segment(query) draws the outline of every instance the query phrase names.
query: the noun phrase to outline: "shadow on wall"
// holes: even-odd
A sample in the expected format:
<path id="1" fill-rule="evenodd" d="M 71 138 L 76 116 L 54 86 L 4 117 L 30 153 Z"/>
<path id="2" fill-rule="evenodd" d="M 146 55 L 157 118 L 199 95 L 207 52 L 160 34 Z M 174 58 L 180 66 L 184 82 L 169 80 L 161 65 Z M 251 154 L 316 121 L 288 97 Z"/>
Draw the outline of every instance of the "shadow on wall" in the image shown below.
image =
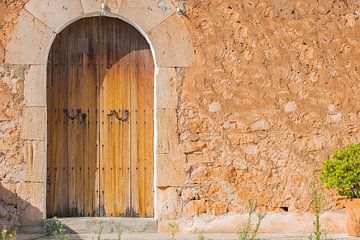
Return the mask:
<path id="1" fill-rule="evenodd" d="M 39 209 L 20 197 L 15 193 L 6 188 L 3 184 L 0 183 L 0 231 L 5 227 L 8 231 L 15 230 L 21 233 L 39 234 L 43 234 L 45 231 L 45 224 L 52 222 L 52 219 L 47 220 L 43 221 L 43 212 Z M 66 234 L 74 234 L 75 232 L 71 229 L 65 226 L 64 227 Z"/>
<path id="2" fill-rule="evenodd" d="M 32 221 L 29 219 L 42 219 L 43 214 L 38 208 L 33 206 L 27 201 L 18 196 L 17 194 L 7 189 L 4 185 L 0 183 L 0 226 L 4 226 L 8 229 L 13 229 L 19 227 L 23 223 L 27 223 L 25 224 L 31 223 L 39 225 L 39 221 Z"/>

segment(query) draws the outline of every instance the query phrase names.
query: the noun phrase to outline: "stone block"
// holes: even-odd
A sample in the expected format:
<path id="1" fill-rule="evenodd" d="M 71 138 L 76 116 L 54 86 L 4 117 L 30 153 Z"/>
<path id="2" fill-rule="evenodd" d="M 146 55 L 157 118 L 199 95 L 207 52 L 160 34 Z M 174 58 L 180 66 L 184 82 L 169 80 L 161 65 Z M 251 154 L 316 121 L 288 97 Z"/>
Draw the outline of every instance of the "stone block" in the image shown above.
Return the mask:
<path id="1" fill-rule="evenodd" d="M 22 119 L 22 123 L 21 130 L 22 128 L 21 136 L 23 140 L 45 140 L 46 136 L 46 131 L 47 127 L 46 120 L 46 108 L 44 107 L 24 107 Z"/>
<path id="2" fill-rule="evenodd" d="M 39 19 L 48 26 L 54 31 L 56 32 L 60 31 L 65 24 L 78 17 L 82 15 L 83 12 L 82 7 L 80 0 L 56 0 L 58 1 L 50 0 L 30 0 L 25 7 L 26 11 L 27 10 L 34 16 Z"/>
<path id="3" fill-rule="evenodd" d="M 41 183 L 45 183 L 46 175 L 46 161 L 45 142 L 43 141 L 25 141 L 24 152 L 24 156 L 26 177 L 26 181 Z"/>
<path id="4" fill-rule="evenodd" d="M 163 0 L 150 1 L 138 0 L 128 0 L 123 3 L 120 8 L 118 14 L 126 19 L 131 22 L 137 25 L 142 31 L 147 32 L 155 27 L 169 17 L 175 12 L 175 8 L 172 4 L 167 1 Z"/>
<path id="5" fill-rule="evenodd" d="M 156 62 L 158 67 L 188 67 L 192 64 L 194 57 L 194 51 L 188 31 L 184 22 L 178 15 L 175 14 L 170 17 L 157 26 L 148 33 L 150 40 L 155 50 L 155 54 Z"/>
<path id="6" fill-rule="evenodd" d="M 156 186 L 159 187 L 177 187 L 182 185 L 185 179 L 185 164 L 186 158 L 184 153 L 178 152 L 174 152 L 170 154 L 157 154 L 156 157 Z"/>
<path id="7" fill-rule="evenodd" d="M 66 226 L 71 233 L 82 234 L 94 234 L 98 235 L 100 225 L 104 226 L 102 233 L 107 234 L 113 234 L 117 227 L 120 227 L 123 232 L 138 233 L 153 233 L 157 232 L 157 219 L 151 218 L 142 218 L 120 217 L 103 217 L 99 218 L 87 217 L 73 217 L 69 218 L 60 218 L 61 223 Z M 43 222 L 46 224 L 51 223 L 52 219 L 48 219 Z M 127 237 L 124 238 L 127 239 Z"/>
<path id="8" fill-rule="evenodd" d="M 55 33 L 52 30 L 39 20 L 33 16 L 26 10 L 22 10 L 19 16 L 18 21 L 15 28 L 11 34 L 10 39 L 7 45 L 6 50 L 5 59 L 5 63 L 16 64 L 46 64 L 47 60 L 47 51 L 51 43 L 51 39 Z"/>
<path id="9" fill-rule="evenodd" d="M 177 117 L 176 110 L 174 109 L 157 109 L 156 114 L 156 120 L 157 124 L 156 124 L 158 140 L 157 138 L 157 150 L 156 152 L 160 154 L 166 154 L 168 153 L 178 145 L 179 141 L 178 142 L 177 123 Z"/>
<path id="10" fill-rule="evenodd" d="M 168 220 L 175 220 L 178 216 L 180 203 L 180 199 L 179 194 L 176 187 L 168 187 L 166 188 L 159 188 L 158 187 L 156 196 L 157 198 L 157 216 L 159 220 L 167 219 Z"/>
<path id="11" fill-rule="evenodd" d="M 176 109 L 177 107 L 178 101 L 178 97 L 176 89 L 177 85 L 177 79 L 176 72 L 174 68 L 164 68 L 162 67 L 158 69 L 158 73 L 156 81 L 156 90 L 157 108 L 161 108 Z"/>
<path id="12" fill-rule="evenodd" d="M 45 107 L 46 105 L 46 81 L 43 79 L 46 79 L 45 75 L 46 69 L 46 65 L 34 65 L 29 67 L 29 69 L 25 75 L 24 93 L 25 101 L 25 106 L 40 106 Z"/>
<path id="13" fill-rule="evenodd" d="M 24 207 L 24 211 L 21 213 L 22 217 L 22 221 L 26 222 L 30 222 L 37 221 L 44 219 L 45 215 L 44 216 L 45 210 L 45 203 L 46 199 L 45 192 L 46 192 L 44 183 L 39 183 L 27 182 L 21 184 L 19 188 L 18 196 Z"/>
<path id="14" fill-rule="evenodd" d="M 84 13 L 88 13 L 101 12 L 101 3 L 104 1 L 98 0 L 81 0 L 82 5 L 83 7 Z M 106 11 L 110 11 L 112 13 L 116 13 L 120 10 L 119 9 L 123 3 L 123 0 L 109 0 L 105 2 L 107 2 Z"/>

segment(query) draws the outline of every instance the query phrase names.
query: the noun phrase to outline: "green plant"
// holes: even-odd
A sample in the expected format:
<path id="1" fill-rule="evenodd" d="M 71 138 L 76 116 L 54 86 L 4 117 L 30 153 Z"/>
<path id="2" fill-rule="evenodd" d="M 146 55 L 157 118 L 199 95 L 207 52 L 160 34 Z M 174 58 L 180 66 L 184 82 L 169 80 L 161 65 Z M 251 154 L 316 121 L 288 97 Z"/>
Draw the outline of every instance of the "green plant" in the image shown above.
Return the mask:
<path id="1" fill-rule="evenodd" d="M 121 240 L 123 231 L 121 228 L 121 226 L 117 225 L 119 226 L 114 227 L 116 228 L 117 236 L 117 240 Z"/>
<path id="2" fill-rule="evenodd" d="M 62 239 L 67 240 L 70 238 L 66 235 L 66 231 L 64 225 L 61 223 L 62 222 L 55 217 L 54 217 L 51 222 L 45 225 L 45 236 L 51 236 L 56 238 L 54 239 Z"/>
<path id="3" fill-rule="evenodd" d="M 7 236 L 7 231 L 4 225 L 4 228 L 1 232 L 1 236 L 2 240 L 6 240 Z"/>
<path id="4" fill-rule="evenodd" d="M 207 238 L 204 234 L 200 234 L 198 240 L 214 240 L 210 238 Z"/>
<path id="5" fill-rule="evenodd" d="M 18 226 L 16 224 L 12 226 L 10 231 L 9 232 L 6 228 L 6 226 L 4 226 L 3 230 L 1 232 L 1 240 L 15 240 L 16 238 L 16 230 Z"/>
<path id="6" fill-rule="evenodd" d="M 205 236 L 202 234 L 200 234 L 198 240 L 206 240 Z"/>
<path id="7" fill-rule="evenodd" d="M 171 229 L 171 234 L 170 232 L 171 236 L 171 240 L 176 240 L 176 237 L 175 237 L 177 230 L 178 232 L 178 226 L 179 228 L 178 224 L 174 223 L 170 223 L 168 224 Z"/>
<path id="8" fill-rule="evenodd" d="M 331 155 L 330 159 L 326 160 L 323 165 L 323 169 L 321 173 L 321 179 L 325 186 L 330 189 L 333 188 L 337 189 L 340 195 L 352 198 L 360 198 L 360 144 L 355 144 L 342 149 L 337 150 Z"/>
<path id="9" fill-rule="evenodd" d="M 97 234 L 96 238 L 97 240 L 101 240 L 102 235 L 103 233 L 104 227 L 103 222 L 100 222 L 100 227 Z"/>
<path id="10" fill-rule="evenodd" d="M 321 213 L 322 209 L 323 201 L 324 198 L 320 191 L 318 186 L 315 184 L 311 184 L 310 190 L 311 192 L 312 206 L 313 212 L 314 210 L 315 219 L 313 223 L 313 233 L 309 236 L 308 240 L 330 240 L 327 236 L 327 232 L 326 230 L 322 228 L 320 218 Z"/>
<path id="11" fill-rule="evenodd" d="M 312 203 L 313 204 L 312 207 L 315 215 L 315 219 L 313 223 L 313 232 L 309 237 L 310 240 L 321 240 L 321 235 L 322 235 L 320 219 L 321 209 L 321 195 L 318 190 L 317 188 L 312 187 L 311 193 Z"/>
<path id="12" fill-rule="evenodd" d="M 256 240 L 257 235 L 261 224 L 263 219 L 265 218 L 266 214 L 260 213 L 257 214 L 257 221 L 255 225 L 255 227 L 253 227 L 253 218 L 256 213 L 258 207 L 258 203 L 257 202 L 250 199 L 248 201 L 249 206 L 249 210 L 247 222 L 246 223 L 240 232 L 239 236 L 239 240 L 247 240 L 251 239 L 252 240 Z"/>
<path id="13" fill-rule="evenodd" d="M 17 232 L 13 231 L 9 234 L 9 240 L 15 240 L 16 238 L 16 233 Z"/>

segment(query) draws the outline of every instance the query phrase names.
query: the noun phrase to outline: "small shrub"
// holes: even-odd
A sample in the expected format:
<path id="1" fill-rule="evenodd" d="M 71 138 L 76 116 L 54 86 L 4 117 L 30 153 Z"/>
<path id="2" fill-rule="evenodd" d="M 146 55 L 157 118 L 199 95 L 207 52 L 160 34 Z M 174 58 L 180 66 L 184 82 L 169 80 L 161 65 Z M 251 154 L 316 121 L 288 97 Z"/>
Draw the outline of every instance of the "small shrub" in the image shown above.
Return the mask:
<path id="1" fill-rule="evenodd" d="M 333 188 L 337 189 L 340 195 L 352 198 L 360 198 L 360 144 L 354 144 L 346 148 L 340 149 L 336 151 L 332 154 L 331 158 L 325 161 L 323 165 L 323 169 L 321 173 L 321 179 L 325 186 L 330 189 Z"/>
<path id="2" fill-rule="evenodd" d="M 248 217 L 247 221 L 245 225 L 240 232 L 239 239 L 240 240 L 256 240 L 257 235 L 261 224 L 263 219 L 265 218 L 266 214 L 260 213 L 257 214 L 257 221 L 255 225 L 255 227 L 253 227 L 253 223 L 252 221 L 253 217 L 256 213 L 256 211 L 258 207 L 258 203 L 250 199 L 249 201 L 248 199 L 249 206 L 249 210 Z"/>
<path id="3" fill-rule="evenodd" d="M 56 238 L 57 239 L 62 239 L 67 240 L 69 239 L 67 235 L 66 236 L 66 231 L 64 226 L 55 216 L 52 220 L 52 222 L 45 225 L 45 236 L 51 236 Z"/>

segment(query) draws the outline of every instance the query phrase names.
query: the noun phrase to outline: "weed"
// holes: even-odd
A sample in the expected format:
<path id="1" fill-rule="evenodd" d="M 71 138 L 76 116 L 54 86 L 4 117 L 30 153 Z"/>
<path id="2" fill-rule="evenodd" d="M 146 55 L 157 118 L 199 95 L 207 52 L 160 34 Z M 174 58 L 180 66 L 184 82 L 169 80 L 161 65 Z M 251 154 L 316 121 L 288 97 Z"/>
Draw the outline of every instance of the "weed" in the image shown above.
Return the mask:
<path id="1" fill-rule="evenodd" d="M 307 238 L 310 240 L 330 240 L 327 236 L 327 232 L 326 230 L 322 228 L 320 220 L 321 210 L 322 212 L 322 207 L 323 197 L 319 190 L 319 187 L 315 184 L 311 184 L 310 189 L 311 189 L 312 207 L 314 212 L 315 218 L 315 219 L 313 223 L 313 233 Z"/>
<path id="2" fill-rule="evenodd" d="M 9 232 L 4 225 L 4 229 L 1 232 L 1 240 L 15 240 L 16 238 L 16 230 L 13 229 L 13 230 Z"/>
<path id="3" fill-rule="evenodd" d="M 200 235 L 199 236 L 198 240 L 206 240 L 205 236 L 202 234 Z"/>
<path id="4" fill-rule="evenodd" d="M 96 237 L 96 240 L 101 240 L 102 235 L 103 233 L 104 227 L 103 222 L 100 222 L 100 227 Z M 92 239 L 94 240 L 94 238 Z"/>
<path id="5" fill-rule="evenodd" d="M 171 230 L 171 240 L 176 240 L 176 236 L 175 238 L 176 232 L 177 232 L 179 227 L 178 224 L 174 223 L 173 224 L 169 223 L 168 225 L 170 226 Z"/>
<path id="6" fill-rule="evenodd" d="M 66 231 L 64 225 L 61 223 L 62 222 L 55 217 L 54 217 L 51 222 L 45 225 L 45 236 L 51 236 L 56 238 L 54 239 L 60 239 L 67 240 L 70 238 L 66 235 Z"/>
<path id="7" fill-rule="evenodd" d="M 252 240 L 256 240 L 257 235 L 263 219 L 265 218 L 266 214 L 260 213 L 257 214 L 257 221 L 254 228 L 253 229 L 253 224 L 252 220 L 255 214 L 258 207 L 258 203 L 257 202 L 250 199 L 248 201 L 249 205 L 249 209 L 248 218 L 246 223 L 240 232 L 239 236 L 239 240 L 247 240 L 251 239 Z"/>
<path id="8" fill-rule="evenodd" d="M 9 234 L 9 240 L 15 240 L 16 238 L 16 233 L 17 232 L 13 231 Z"/>
<path id="9" fill-rule="evenodd" d="M 1 238 L 2 240 L 6 240 L 7 236 L 7 231 L 4 225 L 4 228 L 1 232 Z"/>
<path id="10" fill-rule="evenodd" d="M 121 226 L 117 225 L 119 226 L 114 227 L 116 228 L 117 236 L 117 240 L 121 240 L 123 231 L 121 228 Z"/>

